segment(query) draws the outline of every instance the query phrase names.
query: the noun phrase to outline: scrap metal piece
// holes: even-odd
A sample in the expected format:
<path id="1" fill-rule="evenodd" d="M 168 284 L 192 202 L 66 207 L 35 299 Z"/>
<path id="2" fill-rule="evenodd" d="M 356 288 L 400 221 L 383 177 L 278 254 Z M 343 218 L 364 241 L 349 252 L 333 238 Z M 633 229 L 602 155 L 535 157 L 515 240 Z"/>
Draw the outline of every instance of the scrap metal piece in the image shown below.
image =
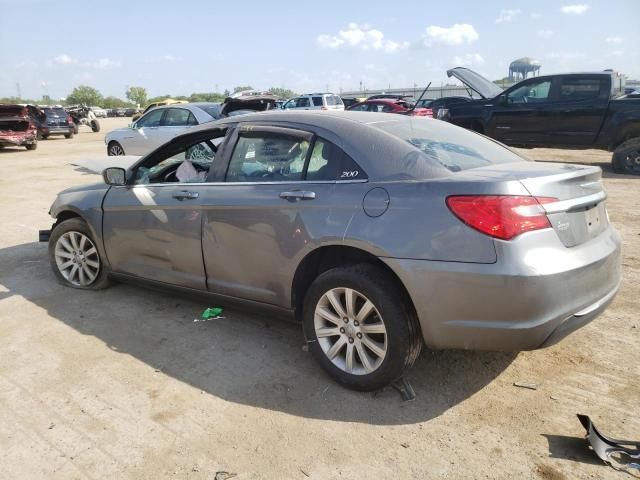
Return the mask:
<path id="1" fill-rule="evenodd" d="M 395 389 L 399 391 L 402 397 L 403 401 L 407 402 L 410 401 L 414 401 L 416 397 L 416 394 L 412 386 L 407 379 L 403 377 L 392 384 Z"/>
<path id="2" fill-rule="evenodd" d="M 600 459 L 611 466 L 616 469 L 627 469 L 631 468 L 640 470 L 640 441 L 634 441 L 622 440 L 610 438 L 600 433 L 588 416 L 579 414 L 578 413 L 577 417 L 587 432 L 586 437 L 593 450 Z"/>

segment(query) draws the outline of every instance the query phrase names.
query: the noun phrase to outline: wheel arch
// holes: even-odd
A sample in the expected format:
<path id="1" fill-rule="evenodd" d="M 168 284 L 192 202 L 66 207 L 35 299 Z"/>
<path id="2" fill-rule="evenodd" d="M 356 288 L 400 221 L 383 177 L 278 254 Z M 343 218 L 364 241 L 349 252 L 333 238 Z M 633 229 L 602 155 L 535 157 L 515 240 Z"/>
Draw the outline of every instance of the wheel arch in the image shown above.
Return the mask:
<path id="1" fill-rule="evenodd" d="M 100 232 L 97 231 L 92 221 L 83 212 L 72 205 L 66 205 L 61 207 L 54 212 L 52 214 L 56 220 L 51 229 L 52 233 L 58 225 L 67 220 L 75 218 L 81 219 L 88 227 L 92 235 L 97 248 L 104 263 L 108 267 L 110 266 L 106 252 L 104 247 L 101 229 L 101 223 L 98 227 Z"/>
<path id="2" fill-rule="evenodd" d="M 415 306 L 407 289 L 400 278 L 392 268 L 375 255 L 360 248 L 346 245 L 326 245 L 317 248 L 308 253 L 300 262 L 293 277 L 291 295 L 291 301 L 296 321 L 301 321 L 300 316 L 303 308 L 304 298 L 310 286 L 317 277 L 324 272 L 335 267 L 353 264 L 364 263 L 375 265 L 385 271 L 394 281 L 412 309 L 416 312 Z"/>

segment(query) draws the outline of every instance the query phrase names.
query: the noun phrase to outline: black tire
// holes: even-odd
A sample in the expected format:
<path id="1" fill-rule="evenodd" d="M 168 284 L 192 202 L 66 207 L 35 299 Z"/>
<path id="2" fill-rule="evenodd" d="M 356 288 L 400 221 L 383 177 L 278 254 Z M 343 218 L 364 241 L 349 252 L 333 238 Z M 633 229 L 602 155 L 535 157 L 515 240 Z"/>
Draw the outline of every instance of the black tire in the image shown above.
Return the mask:
<path id="1" fill-rule="evenodd" d="M 55 251 L 56 245 L 61 236 L 68 232 L 78 232 L 86 236 L 96 245 L 98 245 L 90 230 L 84 220 L 76 217 L 64 221 L 56 225 L 51 233 L 48 246 L 48 250 L 51 267 L 58 280 L 64 285 L 73 288 L 88 290 L 98 290 L 106 288 L 110 286 L 112 282 L 109 278 L 108 273 L 103 260 L 100 255 L 100 250 L 96 248 L 100 266 L 98 274 L 91 284 L 85 286 L 73 284 L 63 276 L 58 267 L 55 256 Z"/>
<path id="2" fill-rule="evenodd" d="M 397 281 L 381 268 L 370 264 L 355 264 L 331 269 L 318 276 L 306 293 L 303 310 L 303 328 L 311 353 L 326 372 L 339 383 L 349 388 L 361 391 L 372 391 L 380 389 L 401 378 L 406 369 L 412 365 L 419 355 L 423 344 L 421 332 L 416 314 L 405 292 L 398 286 Z M 374 304 L 386 329 L 387 337 L 387 351 L 380 365 L 369 374 L 357 374 L 349 373 L 336 366 L 327 356 L 318 341 L 314 324 L 315 310 L 318 303 L 326 292 L 339 287 L 351 288 L 362 294 Z"/>
<path id="3" fill-rule="evenodd" d="M 100 123 L 96 120 L 92 120 L 91 123 L 91 128 L 93 132 L 99 132 L 100 130 Z"/>
<path id="4" fill-rule="evenodd" d="M 123 148 L 119 143 L 115 141 L 110 141 L 107 147 L 107 152 L 108 156 L 111 156 L 126 155 Z M 117 150 L 118 147 L 122 153 L 115 153 Z"/>
<path id="5" fill-rule="evenodd" d="M 37 140 L 33 142 L 33 143 L 25 145 L 25 148 L 30 151 L 35 150 L 36 150 L 38 145 Z"/>
<path id="6" fill-rule="evenodd" d="M 79 132 L 79 125 L 75 123 L 74 122 L 73 132 L 74 134 L 78 134 Z"/>
<path id="7" fill-rule="evenodd" d="M 68 134 L 66 134 L 64 135 L 66 139 L 70 139 L 74 137 L 74 133 L 72 132 Z"/>
<path id="8" fill-rule="evenodd" d="M 41 134 L 41 139 L 43 140 L 47 140 L 49 137 L 49 135 L 47 134 L 43 134 L 42 136 Z"/>
<path id="9" fill-rule="evenodd" d="M 471 130 L 477 133 L 484 134 L 484 128 L 483 124 L 479 121 L 475 121 L 472 123 Z"/>
<path id="10" fill-rule="evenodd" d="M 624 142 L 615 149 L 612 158 L 612 166 L 615 173 L 640 175 L 640 138 L 634 138 Z"/>

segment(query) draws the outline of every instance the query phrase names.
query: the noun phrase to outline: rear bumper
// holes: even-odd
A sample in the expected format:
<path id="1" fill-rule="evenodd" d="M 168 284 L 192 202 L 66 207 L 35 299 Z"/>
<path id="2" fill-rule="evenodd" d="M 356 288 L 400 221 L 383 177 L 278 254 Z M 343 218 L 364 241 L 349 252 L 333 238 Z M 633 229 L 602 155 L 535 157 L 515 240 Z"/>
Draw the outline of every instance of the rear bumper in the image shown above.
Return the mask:
<path id="1" fill-rule="evenodd" d="M 43 129 L 43 134 L 48 135 L 67 135 L 71 133 L 73 133 L 73 126 L 63 126 L 65 127 L 57 126 L 50 126 L 45 129 Z"/>
<path id="2" fill-rule="evenodd" d="M 382 259 L 396 272 L 407 288 L 416 308 L 426 344 L 433 349 L 459 348 L 464 349 L 520 351 L 542 348 L 556 343 L 570 333 L 587 324 L 605 310 L 617 292 L 621 277 L 619 237 L 613 228 L 609 228 L 595 239 L 573 248 L 564 247 L 552 229 L 526 234 L 511 242 L 495 242 L 499 260 L 493 264 L 479 264 L 400 259 Z"/>
<path id="3" fill-rule="evenodd" d="M 36 135 L 32 133 L 20 133 L 8 134 L 0 135 L 0 145 L 7 146 L 21 146 L 31 144 L 36 142 Z"/>

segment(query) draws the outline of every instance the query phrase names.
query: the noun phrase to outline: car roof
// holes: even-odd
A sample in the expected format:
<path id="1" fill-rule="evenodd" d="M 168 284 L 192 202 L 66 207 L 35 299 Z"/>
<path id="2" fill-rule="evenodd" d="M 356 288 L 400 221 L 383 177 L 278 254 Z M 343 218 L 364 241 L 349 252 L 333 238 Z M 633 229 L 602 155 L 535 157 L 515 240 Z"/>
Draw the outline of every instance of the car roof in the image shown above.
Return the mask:
<path id="1" fill-rule="evenodd" d="M 315 132 L 338 146 L 354 159 L 367 173 L 370 180 L 396 180 L 400 178 L 424 178 L 418 171 L 419 167 L 411 160 L 418 153 L 417 149 L 406 141 L 377 128 L 378 124 L 395 122 L 410 125 L 414 122 L 431 122 L 427 124 L 435 130 L 434 137 L 439 129 L 452 129 L 459 128 L 448 123 L 429 118 L 370 112 L 305 110 L 294 111 L 270 110 L 265 112 L 251 113 L 222 119 L 191 128 L 190 132 L 194 133 L 248 122 L 267 125 L 301 129 Z M 448 170 L 444 169 L 443 175 L 448 175 Z"/>

